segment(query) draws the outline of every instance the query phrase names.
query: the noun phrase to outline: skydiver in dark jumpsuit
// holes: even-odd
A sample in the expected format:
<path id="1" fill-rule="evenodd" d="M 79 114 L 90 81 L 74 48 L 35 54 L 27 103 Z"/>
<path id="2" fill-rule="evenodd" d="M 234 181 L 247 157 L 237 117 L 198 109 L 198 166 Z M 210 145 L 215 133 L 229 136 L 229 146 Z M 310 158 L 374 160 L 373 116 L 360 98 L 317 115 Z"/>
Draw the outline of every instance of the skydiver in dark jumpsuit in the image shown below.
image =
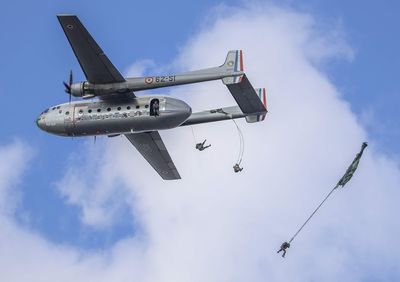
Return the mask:
<path id="1" fill-rule="evenodd" d="M 155 100 L 152 106 L 153 108 L 154 117 L 155 116 L 159 116 L 159 104 L 158 100 Z"/>
<path id="2" fill-rule="evenodd" d="M 236 164 L 235 164 L 233 168 L 235 173 L 239 172 L 243 170 L 243 167 L 242 169 L 238 163 Z"/>
<path id="3" fill-rule="evenodd" d="M 289 248 L 290 248 L 290 243 L 286 242 L 285 242 L 281 245 L 280 250 L 277 251 L 278 254 L 279 252 L 283 251 L 282 257 L 284 258 L 286 254 L 286 249 Z"/>
<path id="4" fill-rule="evenodd" d="M 206 146 L 204 146 L 205 142 L 206 142 L 206 138 L 202 143 L 197 143 L 196 145 L 196 149 L 199 149 L 197 150 L 202 151 L 206 149 L 212 145 L 210 144 Z"/>

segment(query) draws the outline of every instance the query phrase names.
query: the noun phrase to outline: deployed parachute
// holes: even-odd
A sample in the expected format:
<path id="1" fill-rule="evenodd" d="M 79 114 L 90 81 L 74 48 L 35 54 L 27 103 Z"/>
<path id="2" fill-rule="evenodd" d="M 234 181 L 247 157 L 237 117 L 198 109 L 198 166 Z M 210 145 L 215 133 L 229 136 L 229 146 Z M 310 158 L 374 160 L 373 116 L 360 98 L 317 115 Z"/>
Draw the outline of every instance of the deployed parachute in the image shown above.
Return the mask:
<path id="1" fill-rule="evenodd" d="M 336 189 L 340 186 L 344 186 L 352 177 L 357 169 L 364 150 L 367 146 L 367 142 L 363 142 L 360 152 L 358 153 L 353 161 L 346 171 L 345 173 L 336 185 L 328 194 L 302 225 L 292 237 L 288 242 L 283 242 L 286 243 L 290 246 L 290 244 L 301 231 L 305 226 L 311 219 L 319 209 L 325 202 Z"/>

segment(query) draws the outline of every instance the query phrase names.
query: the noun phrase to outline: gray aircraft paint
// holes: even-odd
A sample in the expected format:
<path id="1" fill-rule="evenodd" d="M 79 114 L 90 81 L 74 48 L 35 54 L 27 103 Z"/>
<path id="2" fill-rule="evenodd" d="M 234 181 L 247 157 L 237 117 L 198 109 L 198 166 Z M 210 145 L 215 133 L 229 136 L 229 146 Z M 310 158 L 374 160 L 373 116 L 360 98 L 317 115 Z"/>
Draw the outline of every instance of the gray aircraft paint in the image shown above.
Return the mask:
<path id="1" fill-rule="evenodd" d="M 47 132 L 61 136 L 91 136 L 102 135 L 115 136 L 123 133 L 127 138 L 164 180 L 180 179 L 180 176 L 158 132 L 160 130 L 172 129 L 181 126 L 240 118 L 246 118 L 246 122 L 257 122 L 263 120 L 267 111 L 265 89 L 254 89 L 247 78 L 243 71 L 242 51 L 238 50 L 229 51 L 225 61 L 221 66 L 172 75 L 129 78 L 124 78 L 111 62 L 77 17 L 73 15 L 59 15 L 58 19 L 79 62 L 88 81 L 77 83 L 72 83 L 72 72 L 70 84 L 64 83 L 70 95 L 85 98 L 99 97 L 97 101 L 88 100 L 63 104 L 54 106 L 42 112 L 36 120 L 38 127 Z M 234 106 L 193 113 L 190 106 L 183 101 L 171 97 L 159 96 L 147 96 L 137 97 L 134 92 L 164 87 L 209 81 L 220 79 L 228 88 L 239 106 Z M 150 108 L 155 99 L 159 99 L 159 108 L 158 115 L 150 114 L 156 110 Z"/>
<path id="2" fill-rule="evenodd" d="M 169 129 L 177 127 L 187 120 L 191 114 L 191 108 L 184 102 L 175 98 L 158 96 L 150 96 L 146 97 L 135 98 L 127 102 L 119 103 L 111 103 L 103 101 L 89 102 L 76 102 L 63 104 L 55 106 L 47 110 L 40 115 L 37 120 L 37 124 L 41 129 L 50 133 L 62 136 L 80 136 L 103 135 L 134 133 Z M 160 102 L 159 116 L 150 116 L 150 102 L 157 98 Z"/>

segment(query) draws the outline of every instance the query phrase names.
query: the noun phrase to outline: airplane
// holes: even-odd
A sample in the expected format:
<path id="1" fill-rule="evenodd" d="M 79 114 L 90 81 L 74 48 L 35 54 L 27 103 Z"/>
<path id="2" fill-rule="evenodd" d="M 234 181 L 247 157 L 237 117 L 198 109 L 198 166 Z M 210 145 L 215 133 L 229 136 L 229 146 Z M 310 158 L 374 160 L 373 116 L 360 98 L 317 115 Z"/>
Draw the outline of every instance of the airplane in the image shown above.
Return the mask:
<path id="1" fill-rule="evenodd" d="M 38 127 L 46 132 L 57 135 L 70 137 L 106 135 L 110 137 L 124 135 L 162 178 L 166 180 L 173 180 L 181 178 L 164 144 L 158 131 L 184 126 L 232 119 L 245 118 L 248 123 L 263 121 L 267 113 L 266 94 L 265 88 L 254 89 L 245 74 L 243 68 L 243 57 L 242 50 L 234 50 L 228 52 L 225 62 L 220 66 L 178 74 L 168 75 L 125 78 L 121 74 L 111 62 L 75 14 L 71 15 L 62 14 L 57 17 L 87 80 L 79 83 L 73 83 L 72 70 L 69 76 L 69 83 L 63 82 L 66 91 L 69 95 L 69 102 L 53 106 L 43 111 L 36 120 Z M 222 79 L 238 105 L 193 113 L 190 106 L 181 100 L 167 96 L 152 95 L 148 96 L 135 96 L 138 91 L 146 90 L 170 86 L 210 81 Z M 71 101 L 71 96 L 90 100 Z M 95 100 L 89 99 L 95 97 L 99 98 Z"/>

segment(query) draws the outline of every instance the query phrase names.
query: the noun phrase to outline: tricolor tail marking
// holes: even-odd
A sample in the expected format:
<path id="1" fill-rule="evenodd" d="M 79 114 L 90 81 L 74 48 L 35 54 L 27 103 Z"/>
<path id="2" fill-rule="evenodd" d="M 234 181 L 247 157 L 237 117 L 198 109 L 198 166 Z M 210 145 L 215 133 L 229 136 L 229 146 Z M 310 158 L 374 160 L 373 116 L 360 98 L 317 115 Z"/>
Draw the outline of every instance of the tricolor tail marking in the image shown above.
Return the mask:
<path id="1" fill-rule="evenodd" d="M 235 69 L 234 67 L 235 72 L 243 72 L 244 67 L 243 64 L 243 55 L 242 50 L 236 50 L 235 63 Z M 242 81 L 242 77 L 244 76 L 240 75 L 242 76 L 236 76 L 234 79 L 234 83 L 240 83 Z"/>
<path id="2" fill-rule="evenodd" d="M 255 89 L 257 94 L 259 98 L 263 104 L 266 110 L 267 108 L 266 91 L 266 89 L 264 88 L 257 88 L 259 89 Z M 257 116 L 257 121 L 263 121 L 265 118 L 266 114 L 262 114 Z"/>
<path id="3" fill-rule="evenodd" d="M 244 67 L 243 64 L 243 55 L 242 50 L 236 50 L 235 68 L 235 72 L 243 72 Z"/>

